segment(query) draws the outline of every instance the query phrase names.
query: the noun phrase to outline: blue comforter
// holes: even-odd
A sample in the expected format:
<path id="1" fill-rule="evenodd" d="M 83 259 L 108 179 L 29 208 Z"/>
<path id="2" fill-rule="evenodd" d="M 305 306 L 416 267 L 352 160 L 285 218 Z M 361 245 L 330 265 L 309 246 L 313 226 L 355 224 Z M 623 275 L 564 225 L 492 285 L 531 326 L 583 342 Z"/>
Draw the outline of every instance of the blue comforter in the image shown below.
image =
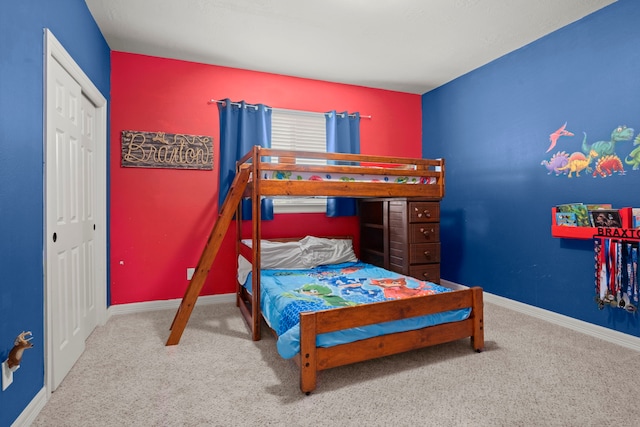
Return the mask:
<path id="1" fill-rule="evenodd" d="M 277 349 L 281 356 L 288 359 L 296 355 L 300 350 L 299 331 L 299 313 L 307 311 L 316 311 L 374 302 L 447 292 L 451 290 L 430 282 L 421 281 L 361 262 L 351 262 L 302 270 L 261 270 L 261 310 L 268 324 L 278 334 Z M 326 347 L 390 333 L 421 328 L 438 324 L 463 320 L 469 316 L 471 308 L 450 311 L 361 327 L 319 335 L 317 339 L 317 346 Z M 251 291 L 251 275 L 244 284 Z"/>

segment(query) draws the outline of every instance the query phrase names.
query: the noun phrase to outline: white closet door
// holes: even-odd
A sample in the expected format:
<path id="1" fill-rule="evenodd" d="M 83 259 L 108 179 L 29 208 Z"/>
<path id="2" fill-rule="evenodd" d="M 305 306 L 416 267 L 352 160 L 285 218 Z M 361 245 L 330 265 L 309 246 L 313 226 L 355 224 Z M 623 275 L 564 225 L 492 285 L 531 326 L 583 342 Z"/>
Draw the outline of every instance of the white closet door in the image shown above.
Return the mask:
<path id="1" fill-rule="evenodd" d="M 87 219 L 87 213 L 92 211 L 91 197 L 86 193 L 91 186 L 86 180 L 86 175 L 90 167 L 85 164 L 87 157 L 91 157 L 83 143 L 83 98 L 81 87 L 58 62 L 54 60 L 47 80 L 47 108 L 53 123 L 49 128 L 48 140 L 46 165 L 47 239 L 47 271 L 50 287 L 48 294 L 51 311 L 53 352 L 52 353 L 53 378 L 52 391 L 57 388 L 84 350 L 87 332 L 83 323 L 88 314 L 84 302 L 92 297 L 86 290 L 92 274 L 93 241 Z"/>

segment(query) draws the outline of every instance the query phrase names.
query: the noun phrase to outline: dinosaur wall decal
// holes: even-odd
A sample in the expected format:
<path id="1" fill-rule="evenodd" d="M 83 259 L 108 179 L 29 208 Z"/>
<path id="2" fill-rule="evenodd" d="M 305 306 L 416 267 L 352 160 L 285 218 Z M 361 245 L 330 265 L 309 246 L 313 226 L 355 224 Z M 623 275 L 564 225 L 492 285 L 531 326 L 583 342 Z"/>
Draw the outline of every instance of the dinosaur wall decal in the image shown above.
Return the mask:
<path id="1" fill-rule="evenodd" d="M 587 135 L 585 131 L 582 146 L 583 153 L 587 154 L 592 150 L 596 152 L 598 156 L 613 155 L 615 154 L 616 143 L 624 141 L 628 141 L 632 139 L 634 134 L 634 129 L 623 126 L 619 126 L 612 131 L 609 141 L 598 141 L 591 144 L 587 144 Z"/>
<path id="2" fill-rule="evenodd" d="M 595 168 L 593 172 L 593 177 L 597 177 L 598 175 L 604 178 L 608 176 L 612 176 L 614 172 L 618 173 L 620 175 L 624 175 L 625 173 L 624 167 L 620 158 L 616 155 L 606 155 L 606 156 L 599 158 L 596 163 Z"/>
<path id="3" fill-rule="evenodd" d="M 549 174 L 555 173 L 556 176 L 569 173 L 567 169 L 560 169 L 567 165 L 569 161 L 569 154 L 564 151 L 559 151 L 553 155 L 549 161 L 544 160 L 540 163 L 547 168 Z"/>
<path id="4" fill-rule="evenodd" d="M 593 158 L 597 157 L 598 153 L 594 150 L 590 150 L 588 157 L 579 152 L 573 153 L 569 158 L 568 164 L 558 169 L 560 171 L 567 170 L 569 171 L 568 178 L 571 178 L 573 173 L 575 173 L 575 177 L 579 177 L 581 172 L 586 169 L 587 172 L 591 172 L 592 168 L 591 169 L 590 164 Z"/>
<path id="5" fill-rule="evenodd" d="M 640 134 L 634 140 L 634 148 L 625 159 L 625 163 L 632 166 L 634 171 L 640 169 Z"/>
<path id="6" fill-rule="evenodd" d="M 547 152 L 551 151 L 556 145 L 558 140 L 561 136 L 574 136 L 574 134 L 573 133 L 566 130 L 567 122 L 565 122 L 563 126 L 562 126 L 554 132 L 550 134 L 549 139 L 551 143 L 549 147 L 546 151 Z"/>
<path id="7" fill-rule="evenodd" d="M 635 132 L 634 128 L 621 125 L 613 129 L 608 140 L 597 141 L 590 144 L 587 140 L 587 133 L 583 131 L 584 137 L 579 151 L 575 151 L 570 154 L 566 151 L 557 151 L 551 158 L 542 160 L 540 164 L 546 168 L 548 175 L 574 177 L 579 177 L 582 171 L 593 172 L 592 177 L 608 177 L 614 174 L 625 175 L 624 164 L 632 166 L 634 170 L 640 170 L 640 133 L 633 140 L 633 149 L 627 156 L 615 154 L 618 143 L 632 140 Z M 566 129 L 567 122 L 562 126 L 549 135 L 549 139 L 551 143 L 546 152 L 554 148 L 561 136 L 574 136 L 574 134 Z M 592 161 L 595 166 L 592 170 Z"/>

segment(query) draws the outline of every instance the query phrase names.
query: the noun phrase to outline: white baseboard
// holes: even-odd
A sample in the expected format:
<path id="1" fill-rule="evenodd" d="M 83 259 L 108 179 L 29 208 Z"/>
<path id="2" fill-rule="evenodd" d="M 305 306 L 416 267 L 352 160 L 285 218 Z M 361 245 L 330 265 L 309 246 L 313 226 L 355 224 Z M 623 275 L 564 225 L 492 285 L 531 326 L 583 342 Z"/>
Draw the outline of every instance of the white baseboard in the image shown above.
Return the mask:
<path id="1" fill-rule="evenodd" d="M 551 323 L 571 329 L 603 340 L 615 344 L 638 351 L 640 351 L 640 338 L 573 318 L 530 305 L 499 296 L 484 292 L 484 301 L 509 309 L 547 321 Z M 451 281 L 441 280 L 441 285 L 453 289 L 462 289 L 468 287 Z"/>
<path id="2" fill-rule="evenodd" d="M 180 297 L 179 299 L 163 300 L 123 304 L 113 305 L 108 308 L 108 317 L 116 315 L 137 313 L 169 309 L 178 309 L 182 300 Z M 227 294 L 223 294 L 207 296 L 199 296 L 195 305 L 204 305 L 235 302 L 236 300 L 236 293 L 229 293 Z"/>
<path id="3" fill-rule="evenodd" d="M 18 418 L 11 424 L 11 427 L 28 427 L 33 423 L 40 412 L 44 407 L 47 401 L 47 394 L 46 387 L 43 387 L 36 395 L 22 412 Z"/>

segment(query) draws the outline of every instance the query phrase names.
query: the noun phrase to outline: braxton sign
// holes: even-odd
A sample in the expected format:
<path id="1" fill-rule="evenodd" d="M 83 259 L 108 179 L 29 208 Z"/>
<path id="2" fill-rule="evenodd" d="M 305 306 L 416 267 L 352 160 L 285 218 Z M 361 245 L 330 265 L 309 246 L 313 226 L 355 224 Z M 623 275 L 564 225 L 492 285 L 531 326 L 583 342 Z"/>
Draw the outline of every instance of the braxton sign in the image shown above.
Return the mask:
<path id="1" fill-rule="evenodd" d="M 596 238 L 597 237 L 621 238 L 640 239 L 640 229 L 630 229 L 612 228 L 598 227 L 597 232 Z"/>
<path id="2" fill-rule="evenodd" d="M 163 168 L 186 169 L 213 170 L 212 137 L 180 134 L 170 134 L 162 132 L 153 132 L 131 131 L 121 131 L 122 152 L 121 167 Z"/>

